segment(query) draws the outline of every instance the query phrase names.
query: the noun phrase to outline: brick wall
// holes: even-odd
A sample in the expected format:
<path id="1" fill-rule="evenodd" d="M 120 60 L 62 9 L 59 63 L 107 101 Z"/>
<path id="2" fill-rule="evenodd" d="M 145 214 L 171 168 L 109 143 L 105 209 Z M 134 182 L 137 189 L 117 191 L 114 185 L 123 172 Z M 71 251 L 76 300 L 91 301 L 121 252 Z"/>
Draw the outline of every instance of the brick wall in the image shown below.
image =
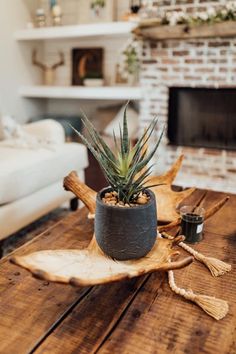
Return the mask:
<path id="1" fill-rule="evenodd" d="M 229 38 L 225 39 L 213 38 L 214 39 L 178 40 L 169 40 L 161 42 L 143 41 L 142 46 L 141 86 L 144 88 L 144 95 L 141 105 L 141 119 L 140 124 L 141 130 L 156 114 L 159 118 L 160 126 L 167 123 L 169 87 L 174 86 L 197 87 L 236 87 L 236 38 Z M 182 152 L 185 156 L 185 161 L 176 182 L 184 186 L 195 185 L 199 187 L 232 192 L 236 192 L 236 152 L 212 149 L 177 147 L 169 146 L 167 137 L 165 136 L 162 142 L 158 153 L 156 157 L 156 169 L 160 172 L 167 169 Z M 223 1 L 186 0 L 162 0 L 157 3 L 162 3 L 167 8 L 179 7 L 191 9 L 202 8 L 202 5 L 216 5 L 223 4 Z"/>

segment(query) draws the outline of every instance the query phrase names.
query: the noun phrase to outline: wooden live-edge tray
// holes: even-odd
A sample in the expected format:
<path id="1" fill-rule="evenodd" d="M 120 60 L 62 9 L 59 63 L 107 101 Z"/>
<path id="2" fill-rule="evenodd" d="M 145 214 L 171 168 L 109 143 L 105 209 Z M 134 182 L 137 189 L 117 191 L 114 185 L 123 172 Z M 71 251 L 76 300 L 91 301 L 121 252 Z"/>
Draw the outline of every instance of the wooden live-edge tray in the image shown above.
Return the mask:
<path id="1" fill-rule="evenodd" d="M 138 260 L 120 261 L 113 260 L 105 255 L 98 246 L 94 236 L 88 248 L 80 250 L 79 249 L 63 250 L 48 250 L 36 252 L 23 256 L 16 256 L 11 258 L 12 262 L 29 270 L 35 277 L 49 281 L 58 282 L 80 286 L 89 286 L 121 280 L 127 278 L 131 278 L 155 271 L 166 271 L 172 269 L 177 269 L 182 268 L 188 265 L 193 261 L 192 257 L 187 257 L 179 261 L 171 262 L 171 257 L 179 254 L 171 247 L 176 243 L 175 240 L 169 240 L 158 237 L 153 249 L 144 257 Z"/>

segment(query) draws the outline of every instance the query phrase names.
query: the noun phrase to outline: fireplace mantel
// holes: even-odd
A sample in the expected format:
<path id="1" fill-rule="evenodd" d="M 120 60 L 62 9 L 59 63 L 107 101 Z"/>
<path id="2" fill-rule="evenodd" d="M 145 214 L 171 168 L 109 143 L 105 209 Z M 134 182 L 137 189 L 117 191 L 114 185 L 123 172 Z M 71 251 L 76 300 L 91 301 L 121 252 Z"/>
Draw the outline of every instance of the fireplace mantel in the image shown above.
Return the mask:
<path id="1" fill-rule="evenodd" d="M 190 26 L 186 25 L 178 25 L 174 26 L 157 24 L 157 21 L 154 20 L 146 21 L 140 23 L 138 27 L 133 31 L 135 34 L 144 38 L 155 40 L 159 40 L 180 39 L 186 40 L 196 38 L 201 38 L 224 37 L 236 37 L 236 21 L 228 21 L 220 23 L 199 25 Z"/>
<path id="2" fill-rule="evenodd" d="M 184 26 L 158 26 L 151 28 L 143 28 L 143 31 L 150 31 L 150 36 L 153 40 L 143 40 L 141 55 L 141 84 L 145 89 L 145 94 L 141 100 L 141 113 L 140 126 L 143 130 L 147 123 L 151 121 L 153 116 L 157 116 L 159 120 L 157 135 L 163 125 L 169 126 L 169 106 L 171 89 L 175 87 L 221 89 L 228 87 L 235 90 L 236 74 L 236 22 L 229 21 L 213 25 L 196 26 L 188 33 L 183 32 Z M 166 134 L 162 140 L 159 149 L 161 151 L 155 159 L 157 173 L 161 172 L 167 166 L 171 166 L 180 153 L 185 155 L 183 167 L 176 183 L 187 188 L 190 182 L 202 188 L 212 188 L 230 192 L 235 191 L 236 179 L 236 152 L 233 145 L 229 151 L 222 145 L 206 144 L 202 141 L 198 146 L 182 141 L 174 141 L 172 136 Z M 196 120 L 195 109 L 191 104 L 189 117 L 190 121 Z M 203 124 L 202 132 L 203 136 L 208 135 L 211 124 Z M 199 110 L 211 117 L 213 113 L 205 105 Z M 220 118 L 220 111 L 214 114 L 214 123 Z M 221 135 L 222 130 L 217 131 L 217 136 Z M 212 149 L 213 145 L 220 148 Z M 159 34 L 155 38 L 153 33 Z M 190 113 L 192 108 L 195 114 Z M 227 123 L 225 128 L 230 129 Z M 229 114 L 234 117 L 235 113 Z M 178 109 L 175 105 L 174 110 Z M 154 40 L 159 38 L 162 40 Z"/>

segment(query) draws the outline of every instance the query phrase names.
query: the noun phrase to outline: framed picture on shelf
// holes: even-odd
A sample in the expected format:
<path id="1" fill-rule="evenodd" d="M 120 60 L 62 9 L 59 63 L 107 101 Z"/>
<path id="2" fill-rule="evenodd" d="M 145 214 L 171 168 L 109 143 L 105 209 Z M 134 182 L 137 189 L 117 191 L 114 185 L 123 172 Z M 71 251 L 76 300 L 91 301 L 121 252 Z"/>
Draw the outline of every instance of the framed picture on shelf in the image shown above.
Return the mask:
<path id="1" fill-rule="evenodd" d="M 117 0 L 79 0 L 78 3 L 78 22 L 79 24 L 88 23 L 107 22 L 111 22 L 116 20 L 116 15 L 117 5 L 116 7 Z"/>
<path id="2" fill-rule="evenodd" d="M 103 60 L 104 52 L 103 48 L 97 47 L 93 48 L 76 48 L 72 49 L 72 85 L 84 85 L 89 86 L 89 83 L 91 83 L 91 86 L 103 86 Z"/>

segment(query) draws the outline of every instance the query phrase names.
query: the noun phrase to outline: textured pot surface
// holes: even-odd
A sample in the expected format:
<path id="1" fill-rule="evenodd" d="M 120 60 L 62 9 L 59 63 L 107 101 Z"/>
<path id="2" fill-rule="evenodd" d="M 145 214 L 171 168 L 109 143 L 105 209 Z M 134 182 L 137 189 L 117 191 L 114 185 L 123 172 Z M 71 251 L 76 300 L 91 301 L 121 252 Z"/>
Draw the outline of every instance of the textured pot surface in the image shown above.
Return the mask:
<path id="1" fill-rule="evenodd" d="M 96 204 L 95 227 L 95 234 L 97 242 L 101 249 L 109 256 L 118 260 L 124 260 L 140 258 L 146 255 L 152 248 L 156 240 L 157 232 L 157 219 L 155 195 L 149 189 L 145 192 L 151 197 L 147 204 L 134 207 L 123 207 L 111 206 L 103 203 L 102 198 L 106 192 L 111 191 L 111 188 L 105 188 L 97 194 Z"/>

